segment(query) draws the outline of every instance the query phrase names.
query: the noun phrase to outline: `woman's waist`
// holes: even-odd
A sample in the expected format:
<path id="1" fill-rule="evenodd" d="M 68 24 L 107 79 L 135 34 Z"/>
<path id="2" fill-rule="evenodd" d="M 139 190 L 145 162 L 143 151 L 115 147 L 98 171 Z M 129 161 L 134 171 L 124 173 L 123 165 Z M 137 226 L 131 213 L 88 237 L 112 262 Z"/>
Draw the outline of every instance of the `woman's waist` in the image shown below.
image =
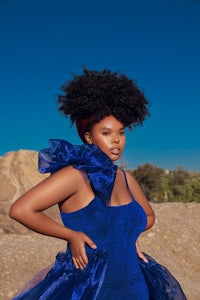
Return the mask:
<path id="1" fill-rule="evenodd" d="M 111 259 L 117 260 L 123 258 L 123 260 L 125 260 L 129 261 L 129 259 L 133 259 L 137 257 L 136 249 L 135 245 L 136 241 L 134 238 L 134 240 L 126 241 L 126 244 L 115 241 L 107 236 L 104 236 L 104 238 L 100 237 L 95 237 L 95 236 L 91 234 L 92 235 L 88 235 L 90 239 L 94 241 L 94 242 L 97 247 L 97 251 L 103 252 L 102 251 L 108 252 L 107 253 L 108 257 Z M 85 249 L 87 254 L 90 254 L 95 253 L 95 250 L 87 245 L 86 243 L 85 245 Z M 67 251 L 70 251 L 69 246 L 69 244 L 67 244 Z"/>
<path id="2" fill-rule="evenodd" d="M 105 246 L 101 247 L 97 246 L 97 249 L 93 249 L 86 245 L 85 247 L 89 262 L 93 257 L 93 256 L 101 258 L 103 257 L 108 267 L 108 269 L 112 270 L 112 272 L 117 273 L 125 273 L 129 276 L 133 276 L 134 277 L 136 273 L 137 275 L 137 270 L 140 270 L 138 258 L 138 256 L 136 252 L 133 247 L 130 250 L 126 249 L 126 251 L 123 249 L 117 249 L 112 250 Z M 67 255 L 71 256 L 70 248 L 68 246 L 66 251 Z"/>
<path id="3" fill-rule="evenodd" d="M 96 248 L 98 249 L 92 249 L 87 247 L 86 251 L 88 258 L 88 267 L 95 267 L 96 264 L 102 264 L 106 266 L 106 269 L 104 281 L 104 286 L 114 286 L 127 285 L 131 284 L 137 280 L 143 280 L 143 276 L 139 264 L 139 260 L 137 254 L 132 252 L 125 255 L 120 256 L 116 254 L 117 252 L 113 253 L 108 251 L 104 249 Z M 67 249 L 67 257 L 71 259 L 71 255 L 69 247 Z"/>
<path id="4" fill-rule="evenodd" d="M 136 282 L 137 281 L 144 280 L 142 272 L 140 267 L 138 263 L 124 264 L 122 260 L 121 263 L 118 263 L 112 264 L 108 262 L 106 270 L 105 275 L 103 286 L 105 287 L 108 286 L 123 286 L 132 284 Z"/>

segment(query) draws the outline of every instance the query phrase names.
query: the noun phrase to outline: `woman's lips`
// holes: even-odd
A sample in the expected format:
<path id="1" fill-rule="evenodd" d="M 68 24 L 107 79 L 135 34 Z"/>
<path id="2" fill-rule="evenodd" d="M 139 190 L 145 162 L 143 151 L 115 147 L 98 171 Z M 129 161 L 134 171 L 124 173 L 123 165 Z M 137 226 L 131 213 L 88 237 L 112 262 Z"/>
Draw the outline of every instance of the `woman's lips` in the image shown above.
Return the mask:
<path id="1" fill-rule="evenodd" d="M 118 148 L 114 148 L 110 149 L 110 152 L 115 155 L 119 155 L 120 153 L 120 149 Z"/>

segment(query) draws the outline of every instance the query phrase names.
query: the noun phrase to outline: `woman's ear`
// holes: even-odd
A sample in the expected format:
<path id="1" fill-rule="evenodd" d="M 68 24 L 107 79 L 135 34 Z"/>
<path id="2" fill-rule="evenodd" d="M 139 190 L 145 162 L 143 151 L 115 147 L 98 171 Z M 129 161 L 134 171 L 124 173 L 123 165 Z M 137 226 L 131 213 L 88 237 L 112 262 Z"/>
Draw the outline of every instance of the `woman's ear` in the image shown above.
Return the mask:
<path id="1" fill-rule="evenodd" d="M 93 144 L 92 136 L 91 136 L 89 132 L 86 132 L 84 135 L 84 137 L 85 139 L 88 144 Z"/>

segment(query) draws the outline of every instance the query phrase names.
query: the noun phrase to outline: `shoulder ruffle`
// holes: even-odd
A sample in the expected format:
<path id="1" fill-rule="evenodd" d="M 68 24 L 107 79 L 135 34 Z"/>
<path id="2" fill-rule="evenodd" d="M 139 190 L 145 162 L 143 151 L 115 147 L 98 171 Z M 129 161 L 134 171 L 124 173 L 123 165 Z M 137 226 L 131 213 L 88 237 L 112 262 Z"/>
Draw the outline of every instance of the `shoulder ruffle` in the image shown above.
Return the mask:
<path id="1" fill-rule="evenodd" d="M 82 171 L 86 172 L 92 188 L 96 196 L 100 197 L 104 203 L 108 204 L 109 203 L 113 187 L 117 168 L 106 154 L 101 151 L 98 147 L 94 145 L 84 144 L 80 146 L 74 145 L 64 140 L 54 139 L 49 139 L 49 148 L 40 151 L 38 160 L 39 166 L 38 168 L 40 173 L 54 173 L 60 169 L 66 166 L 71 165 L 75 168 Z"/>

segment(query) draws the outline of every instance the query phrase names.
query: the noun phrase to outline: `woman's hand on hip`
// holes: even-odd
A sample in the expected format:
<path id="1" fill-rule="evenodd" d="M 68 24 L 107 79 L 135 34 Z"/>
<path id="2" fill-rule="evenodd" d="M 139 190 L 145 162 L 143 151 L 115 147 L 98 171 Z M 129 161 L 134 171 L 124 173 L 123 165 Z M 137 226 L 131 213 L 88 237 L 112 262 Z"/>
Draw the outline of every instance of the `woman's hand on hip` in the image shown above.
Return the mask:
<path id="1" fill-rule="evenodd" d="M 136 249 L 138 257 L 146 263 L 149 261 L 147 259 L 142 252 L 139 244 L 137 240 L 136 242 Z"/>
<path id="2" fill-rule="evenodd" d="M 90 248 L 94 249 L 98 248 L 97 247 L 93 241 L 84 233 L 82 232 L 72 231 L 69 238 L 68 239 L 69 246 L 71 251 L 72 259 L 74 264 L 77 269 L 84 269 L 88 262 L 88 259 L 85 248 L 85 244 L 87 244 Z"/>

